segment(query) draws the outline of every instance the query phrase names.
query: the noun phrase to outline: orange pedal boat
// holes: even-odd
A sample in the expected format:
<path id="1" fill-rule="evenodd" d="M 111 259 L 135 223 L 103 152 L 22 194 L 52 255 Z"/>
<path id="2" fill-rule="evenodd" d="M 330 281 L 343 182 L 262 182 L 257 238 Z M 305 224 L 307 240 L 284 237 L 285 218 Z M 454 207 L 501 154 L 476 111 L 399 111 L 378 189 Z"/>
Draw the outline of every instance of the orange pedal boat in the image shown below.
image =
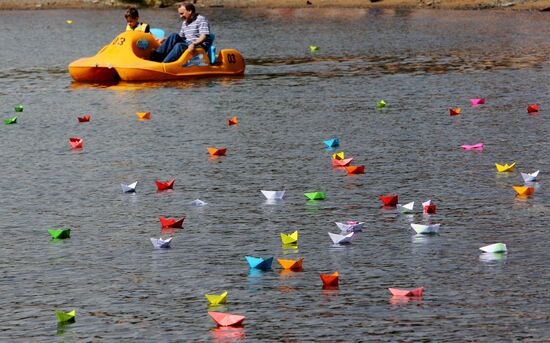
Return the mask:
<path id="1" fill-rule="evenodd" d="M 152 50 L 158 48 L 159 44 L 152 34 L 135 31 L 125 31 L 116 37 L 112 42 L 101 49 L 95 56 L 79 59 L 69 64 L 68 68 L 71 76 L 75 81 L 88 82 L 141 81 L 154 81 L 173 80 L 196 77 L 204 77 L 234 75 L 244 75 L 245 66 L 244 59 L 238 51 L 233 49 L 222 49 L 212 64 L 209 55 L 201 48 L 197 48 L 192 52 L 186 50 L 178 60 L 170 63 L 161 63 L 148 60 Z"/>

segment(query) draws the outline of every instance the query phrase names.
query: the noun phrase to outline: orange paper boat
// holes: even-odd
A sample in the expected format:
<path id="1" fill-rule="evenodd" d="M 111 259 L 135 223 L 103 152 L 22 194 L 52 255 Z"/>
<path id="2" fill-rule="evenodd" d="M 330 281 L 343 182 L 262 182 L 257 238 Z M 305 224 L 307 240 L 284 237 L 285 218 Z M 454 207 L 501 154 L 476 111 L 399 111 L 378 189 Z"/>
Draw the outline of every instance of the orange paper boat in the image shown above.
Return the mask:
<path id="1" fill-rule="evenodd" d="M 217 149 L 219 148 L 207 148 L 208 152 L 213 156 L 225 156 L 227 148 Z"/>
<path id="2" fill-rule="evenodd" d="M 286 270 L 301 270 L 302 268 L 302 266 L 303 258 L 299 258 L 301 259 L 295 260 L 277 259 L 280 265 Z"/>
<path id="3" fill-rule="evenodd" d="M 151 113 L 149 112 L 137 112 L 136 114 L 139 120 L 149 120 L 151 115 Z"/>
<path id="4" fill-rule="evenodd" d="M 185 219 L 185 216 L 178 220 L 174 219 L 166 219 L 168 218 L 159 217 L 159 219 L 161 223 L 163 229 L 166 228 L 182 228 L 183 223 Z"/>
<path id="5" fill-rule="evenodd" d="M 395 195 L 383 196 L 379 196 L 379 199 L 383 202 L 385 206 L 391 206 L 395 207 L 397 205 L 398 201 L 398 196 L 397 194 Z"/>
<path id="6" fill-rule="evenodd" d="M 319 274 L 321 279 L 323 282 L 324 286 L 330 286 L 337 287 L 338 285 L 339 272 L 334 272 L 333 274 Z"/>
<path id="7" fill-rule="evenodd" d="M 421 297 L 423 293 L 423 287 L 421 287 L 416 289 L 410 290 L 405 290 L 393 288 L 388 288 L 392 295 L 397 296 L 419 297 Z"/>
<path id="8" fill-rule="evenodd" d="M 518 196 L 528 196 L 533 194 L 535 190 L 534 187 L 524 186 L 512 186 Z"/>
<path id="9" fill-rule="evenodd" d="M 79 122 L 89 122 L 91 118 L 91 116 L 89 115 L 87 115 L 83 117 L 77 117 Z"/>
<path id="10" fill-rule="evenodd" d="M 364 171 L 365 167 L 363 166 L 346 166 L 345 168 L 348 173 L 348 175 L 353 174 L 363 174 L 366 172 Z"/>
<path id="11" fill-rule="evenodd" d="M 332 166 L 335 167 L 341 167 L 350 166 L 348 165 L 352 162 L 353 158 L 339 159 L 334 159 L 333 157 L 332 162 Z"/>
<path id="12" fill-rule="evenodd" d="M 70 146 L 71 144 L 72 149 L 79 149 L 83 148 L 83 139 L 74 137 L 71 137 L 69 140 Z"/>
<path id="13" fill-rule="evenodd" d="M 235 116 L 232 118 L 228 119 L 228 124 L 229 126 L 233 126 L 238 124 L 238 121 L 236 116 Z"/>
<path id="14" fill-rule="evenodd" d="M 246 317 L 241 315 L 231 314 L 219 312 L 215 312 L 209 311 L 208 313 L 213 320 L 215 321 L 218 326 L 241 326 Z"/>
<path id="15" fill-rule="evenodd" d="M 461 110 L 460 108 L 451 108 L 449 109 L 450 115 L 451 116 L 455 116 L 460 114 Z"/>
<path id="16" fill-rule="evenodd" d="M 528 113 L 534 113 L 539 112 L 539 106 L 536 104 L 532 104 L 534 105 L 528 105 L 527 110 Z"/>
<path id="17" fill-rule="evenodd" d="M 158 191 L 164 191 L 169 189 L 173 189 L 173 187 L 175 180 L 172 180 L 164 182 L 156 180 L 155 179 L 156 186 L 157 184 Z"/>

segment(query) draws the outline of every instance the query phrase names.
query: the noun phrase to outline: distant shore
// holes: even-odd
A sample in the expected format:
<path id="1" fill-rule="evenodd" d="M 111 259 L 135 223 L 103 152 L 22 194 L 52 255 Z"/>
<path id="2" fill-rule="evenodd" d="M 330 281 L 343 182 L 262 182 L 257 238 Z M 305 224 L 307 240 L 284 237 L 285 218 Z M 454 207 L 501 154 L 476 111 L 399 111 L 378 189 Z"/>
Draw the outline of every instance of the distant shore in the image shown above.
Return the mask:
<path id="1" fill-rule="evenodd" d="M 195 5 L 200 8 L 210 7 L 229 8 L 357 8 L 424 8 L 466 10 L 499 9 L 545 11 L 550 11 L 550 0 L 330 0 L 209 0 L 194 0 Z M 138 1 L 102 0 L 1 0 L 0 5 L 0 10 L 37 9 L 86 8 L 118 8 L 132 6 L 143 7 L 170 7 L 177 1 L 169 0 L 142 0 Z"/>

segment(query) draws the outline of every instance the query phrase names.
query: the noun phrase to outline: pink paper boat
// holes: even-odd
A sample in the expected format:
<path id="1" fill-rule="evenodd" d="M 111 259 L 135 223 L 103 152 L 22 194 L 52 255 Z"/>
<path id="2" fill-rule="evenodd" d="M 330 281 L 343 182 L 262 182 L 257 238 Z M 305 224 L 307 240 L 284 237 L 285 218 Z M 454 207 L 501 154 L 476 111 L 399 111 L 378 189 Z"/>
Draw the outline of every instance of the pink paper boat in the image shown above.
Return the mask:
<path id="1" fill-rule="evenodd" d="M 416 289 L 410 290 L 405 290 L 393 288 L 388 288 L 392 295 L 397 296 L 419 297 L 421 297 L 423 293 L 423 287 L 421 287 Z"/>
<path id="2" fill-rule="evenodd" d="M 334 159 L 332 159 L 332 166 L 335 167 L 342 167 L 349 166 L 353 159 L 354 158 L 349 158 L 340 160 Z"/>
<path id="3" fill-rule="evenodd" d="M 479 144 L 471 145 L 461 145 L 461 148 L 465 150 L 483 150 L 484 146 L 484 143 L 477 143 Z"/>
<path id="4" fill-rule="evenodd" d="M 84 144 L 83 139 L 75 137 L 71 137 L 69 140 L 70 146 L 71 144 L 72 149 L 82 149 Z"/>
<path id="5" fill-rule="evenodd" d="M 215 312 L 209 311 L 208 313 L 218 326 L 240 326 L 245 319 L 246 317 L 241 315 L 231 314 L 219 312 Z"/>
<path id="6" fill-rule="evenodd" d="M 481 104 L 485 104 L 485 98 L 477 98 L 473 99 L 470 99 L 471 104 L 474 106 L 481 105 Z"/>

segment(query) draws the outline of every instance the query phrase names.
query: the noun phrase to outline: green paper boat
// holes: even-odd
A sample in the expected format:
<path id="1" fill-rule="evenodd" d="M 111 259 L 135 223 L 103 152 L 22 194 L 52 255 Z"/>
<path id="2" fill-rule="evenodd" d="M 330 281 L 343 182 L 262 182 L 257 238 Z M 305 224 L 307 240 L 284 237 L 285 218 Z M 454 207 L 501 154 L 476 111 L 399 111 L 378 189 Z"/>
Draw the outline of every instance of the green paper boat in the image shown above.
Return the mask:
<path id="1" fill-rule="evenodd" d="M 376 105 L 376 108 L 383 108 L 387 105 L 386 104 L 384 100 L 380 100 Z"/>
<path id="2" fill-rule="evenodd" d="M 310 200 L 325 200 L 326 197 L 324 192 L 310 192 L 308 193 L 304 193 L 304 196 Z"/>
<path id="3" fill-rule="evenodd" d="M 319 47 L 318 46 L 310 45 L 309 48 L 311 52 L 314 52 L 319 51 Z"/>
<path id="4" fill-rule="evenodd" d="M 14 117 L 9 119 L 4 120 L 4 123 L 7 124 L 15 124 L 17 121 L 17 116 Z"/>
<path id="5" fill-rule="evenodd" d="M 23 105 L 18 105 L 16 106 L 15 107 L 15 112 L 23 112 Z"/>
<path id="6" fill-rule="evenodd" d="M 75 317 L 76 315 L 75 310 L 73 310 L 69 312 L 59 311 L 55 311 L 55 313 L 58 323 L 66 323 L 71 322 L 69 323 L 75 322 Z"/>
<path id="7" fill-rule="evenodd" d="M 67 229 L 48 229 L 49 234 L 51 235 L 52 239 L 63 239 L 70 238 L 70 233 L 71 229 Z"/>

